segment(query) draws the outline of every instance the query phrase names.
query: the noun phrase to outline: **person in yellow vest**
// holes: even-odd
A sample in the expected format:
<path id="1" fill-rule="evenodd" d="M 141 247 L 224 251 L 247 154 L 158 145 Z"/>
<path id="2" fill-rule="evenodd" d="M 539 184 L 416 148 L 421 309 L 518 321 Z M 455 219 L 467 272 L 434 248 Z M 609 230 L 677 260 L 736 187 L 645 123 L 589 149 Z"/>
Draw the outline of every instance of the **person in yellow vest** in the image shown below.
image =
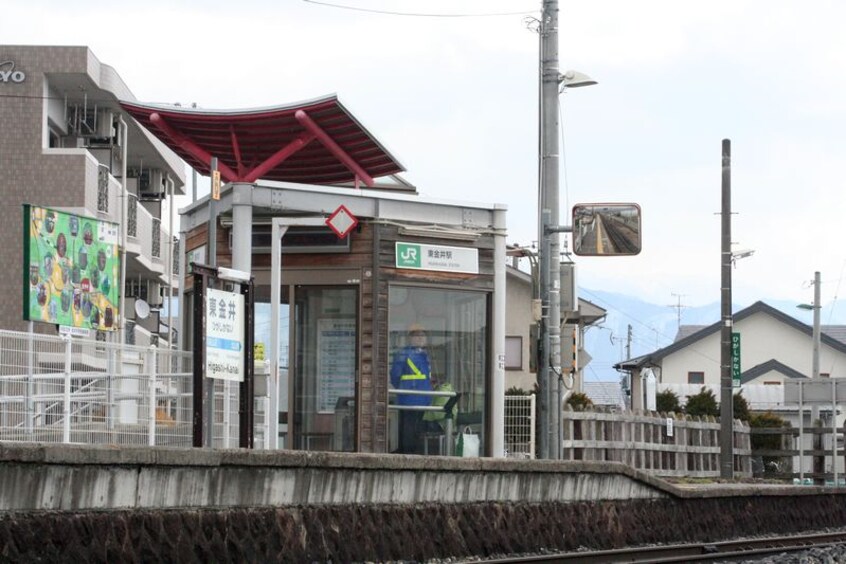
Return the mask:
<path id="1" fill-rule="evenodd" d="M 408 327 L 408 344 L 396 353 L 390 373 L 391 384 L 396 390 L 432 391 L 431 369 L 429 356 L 426 349 L 427 335 L 422 325 L 415 323 Z M 430 406 L 432 397 L 427 395 L 399 394 L 396 402 L 399 407 L 399 444 L 396 452 L 410 454 L 418 454 L 422 452 L 422 441 L 420 435 L 426 429 L 423 417 L 425 411 L 413 409 L 417 406 Z"/>

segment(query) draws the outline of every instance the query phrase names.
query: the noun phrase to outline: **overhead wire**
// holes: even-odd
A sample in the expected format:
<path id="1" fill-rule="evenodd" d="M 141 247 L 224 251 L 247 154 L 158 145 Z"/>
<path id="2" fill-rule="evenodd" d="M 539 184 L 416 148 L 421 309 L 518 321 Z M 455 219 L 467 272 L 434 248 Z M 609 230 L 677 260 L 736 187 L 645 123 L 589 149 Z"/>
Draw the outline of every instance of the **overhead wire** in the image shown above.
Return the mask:
<path id="1" fill-rule="evenodd" d="M 341 4 L 319 0 L 303 0 L 303 2 L 338 9 L 342 9 L 367 13 L 407 17 L 455 18 L 492 17 L 523 15 L 530 13 L 538 12 L 538 9 L 508 12 L 489 12 L 467 13 L 440 13 L 408 12 L 388 10 L 381 10 Z"/>

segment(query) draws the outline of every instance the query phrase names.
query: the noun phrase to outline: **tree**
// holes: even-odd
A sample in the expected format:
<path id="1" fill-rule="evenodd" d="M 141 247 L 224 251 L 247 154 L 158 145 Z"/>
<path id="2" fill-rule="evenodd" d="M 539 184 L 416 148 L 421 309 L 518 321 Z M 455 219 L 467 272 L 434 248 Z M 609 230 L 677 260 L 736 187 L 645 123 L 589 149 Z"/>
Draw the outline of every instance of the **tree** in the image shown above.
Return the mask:
<path id="1" fill-rule="evenodd" d="M 750 415 L 749 404 L 740 391 L 733 395 L 733 418 L 748 422 L 750 421 Z"/>
<path id="2" fill-rule="evenodd" d="M 688 397 L 685 407 L 685 413 L 691 416 L 697 416 L 702 417 L 704 416 L 719 417 L 720 413 L 719 405 L 713 392 L 709 389 L 703 386 L 698 394 L 692 395 Z"/>
<path id="3" fill-rule="evenodd" d="M 676 393 L 669 389 L 668 389 L 656 394 L 656 410 L 660 413 L 681 413 L 682 411 L 679 397 Z"/>

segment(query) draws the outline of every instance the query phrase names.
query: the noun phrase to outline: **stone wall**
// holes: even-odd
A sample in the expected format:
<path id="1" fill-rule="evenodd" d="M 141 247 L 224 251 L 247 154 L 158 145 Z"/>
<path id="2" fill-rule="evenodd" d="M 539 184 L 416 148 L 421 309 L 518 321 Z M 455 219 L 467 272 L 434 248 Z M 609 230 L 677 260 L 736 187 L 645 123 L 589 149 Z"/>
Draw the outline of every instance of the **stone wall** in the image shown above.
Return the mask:
<path id="1" fill-rule="evenodd" d="M 253 509 L 54 512 L 13 513 L 0 516 L 0 561 L 148 562 L 153 561 L 204 562 L 238 561 L 273 562 L 423 560 L 434 558 L 485 556 L 554 550 L 607 549 L 643 544 L 718 540 L 744 535 L 785 533 L 823 527 L 842 526 L 846 521 L 846 505 L 842 495 L 794 497 L 767 496 L 562 503 L 497 503 L 389 505 L 323 505 Z"/>

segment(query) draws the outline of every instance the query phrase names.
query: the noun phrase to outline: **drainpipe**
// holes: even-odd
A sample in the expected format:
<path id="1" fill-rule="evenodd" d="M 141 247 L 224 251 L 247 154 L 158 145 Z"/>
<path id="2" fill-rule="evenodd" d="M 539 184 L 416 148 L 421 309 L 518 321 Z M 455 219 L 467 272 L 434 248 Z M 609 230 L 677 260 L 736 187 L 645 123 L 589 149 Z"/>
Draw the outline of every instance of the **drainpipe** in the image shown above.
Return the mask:
<path id="1" fill-rule="evenodd" d="M 172 308 L 173 304 L 173 270 L 174 236 L 174 190 L 175 182 L 168 173 L 167 180 L 169 187 L 169 220 L 168 235 L 169 239 L 167 264 L 165 266 L 167 270 L 168 290 L 168 349 L 172 352 L 173 318 Z"/>
<path id="2" fill-rule="evenodd" d="M 125 342 L 126 318 L 125 306 L 126 256 L 127 235 L 128 199 L 127 181 L 128 135 L 128 127 L 122 113 L 118 119 L 121 126 L 122 138 L 121 191 L 121 216 L 120 223 L 121 227 L 120 250 L 121 261 L 120 272 L 120 283 L 119 287 L 120 297 L 120 306 L 119 341 L 122 346 Z M 119 372 L 122 372 L 122 361 L 119 365 Z"/>

